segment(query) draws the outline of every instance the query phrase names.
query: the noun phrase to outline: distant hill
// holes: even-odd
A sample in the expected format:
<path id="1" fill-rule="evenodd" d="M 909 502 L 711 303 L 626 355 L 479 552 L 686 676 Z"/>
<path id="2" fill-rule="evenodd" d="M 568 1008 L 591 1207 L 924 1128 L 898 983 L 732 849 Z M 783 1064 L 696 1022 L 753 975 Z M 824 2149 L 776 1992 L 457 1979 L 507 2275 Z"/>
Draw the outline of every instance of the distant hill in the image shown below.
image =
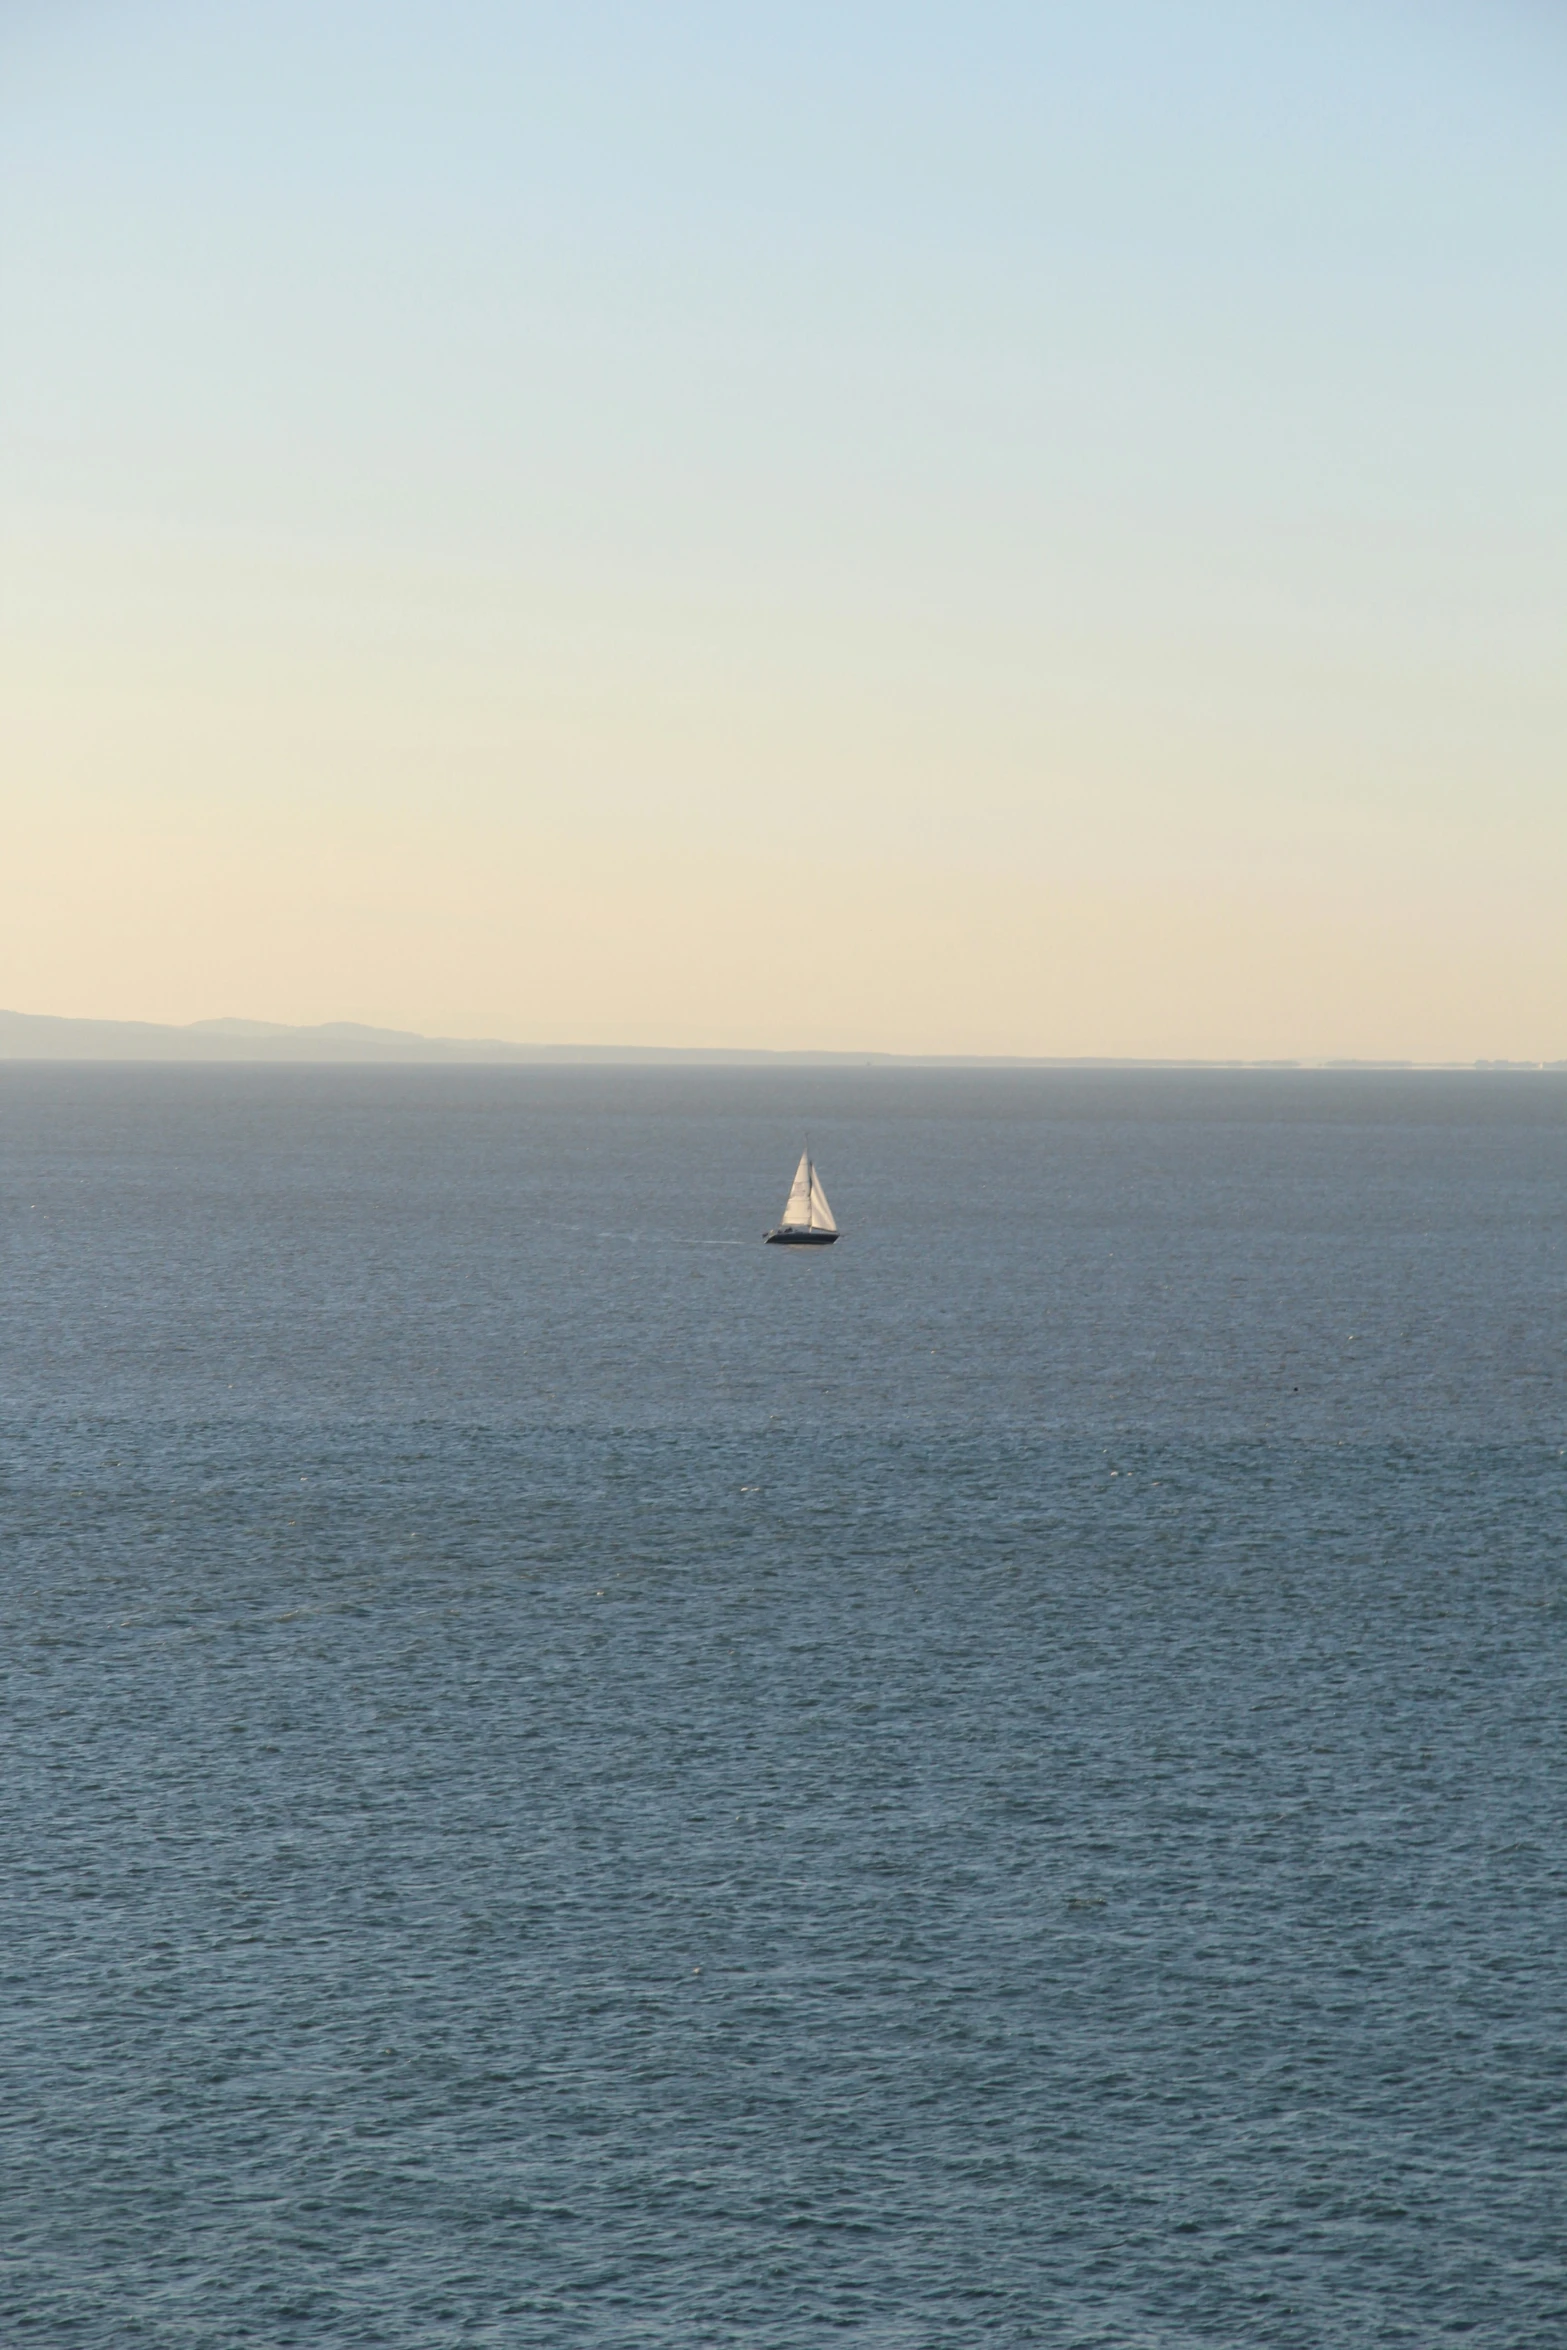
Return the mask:
<path id="1" fill-rule="evenodd" d="M 531 1057 L 508 1045 L 431 1040 L 413 1034 L 340 1021 L 307 1028 L 231 1018 L 179 1025 L 68 1018 L 0 1011 L 0 1058 L 36 1060 L 339 1062 L 504 1059 Z"/>
<path id="2" fill-rule="evenodd" d="M 0 1010 L 0 1060 L 266 1063 L 607 1064 L 723 1062 L 738 1065 L 772 1065 L 781 1061 L 856 1065 L 897 1060 L 898 1056 L 844 1053 L 781 1054 L 759 1051 L 664 1048 L 530 1045 L 492 1039 L 448 1039 L 346 1021 L 300 1026 L 223 1017 L 183 1025 L 68 1018 Z"/>

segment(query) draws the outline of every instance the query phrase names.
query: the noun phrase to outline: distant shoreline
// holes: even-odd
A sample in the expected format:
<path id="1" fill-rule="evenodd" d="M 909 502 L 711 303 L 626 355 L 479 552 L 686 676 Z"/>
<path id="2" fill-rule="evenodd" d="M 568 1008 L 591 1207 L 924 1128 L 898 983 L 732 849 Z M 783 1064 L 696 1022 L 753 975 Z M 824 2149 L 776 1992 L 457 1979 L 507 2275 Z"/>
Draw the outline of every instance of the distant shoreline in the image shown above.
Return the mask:
<path id="1" fill-rule="evenodd" d="M 349 1022 L 305 1026 L 222 1018 L 183 1025 L 61 1017 L 0 1010 L 0 1063 L 51 1063 L 501 1066 L 969 1069 L 974 1070 L 1151 1070 L 1383 1072 L 1408 1071 L 1567 1072 L 1567 1060 L 1443 1062 L 1336 1058 L 1247 1060 L 1116 1056 L 1042 1056 L 923 1054 L 876 1051 L 522 1044 L 500 1039 L 451 1039 Z"/>

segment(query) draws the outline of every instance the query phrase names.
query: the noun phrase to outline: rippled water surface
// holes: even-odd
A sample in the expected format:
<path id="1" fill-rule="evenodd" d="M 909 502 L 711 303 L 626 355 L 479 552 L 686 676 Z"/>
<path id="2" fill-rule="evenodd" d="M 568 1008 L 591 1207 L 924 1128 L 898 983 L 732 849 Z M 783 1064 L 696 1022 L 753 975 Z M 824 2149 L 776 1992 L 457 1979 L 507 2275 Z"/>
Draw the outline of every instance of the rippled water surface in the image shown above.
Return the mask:
<path id="1" fill-rule="evenodd" d="M 1563 1821 L 1567 1360 L 1567 1081 L 1544 1076 L 153 1070 L 0 1069 L 0 2335 L 46 2345 L 951 2345 L 1552 2345 L 1566 2341 L 1567 1837 Z M 763 1250 L 807 1126 L 846 1236 L 830 1253 Z"/>

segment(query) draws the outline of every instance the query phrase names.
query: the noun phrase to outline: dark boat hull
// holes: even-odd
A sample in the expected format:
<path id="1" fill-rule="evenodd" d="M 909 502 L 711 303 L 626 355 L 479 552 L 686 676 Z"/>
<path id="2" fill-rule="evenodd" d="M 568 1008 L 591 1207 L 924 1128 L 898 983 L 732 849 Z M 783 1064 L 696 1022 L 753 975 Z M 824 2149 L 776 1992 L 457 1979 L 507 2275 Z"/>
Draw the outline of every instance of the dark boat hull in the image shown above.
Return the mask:
<path id="1" fill-rule="evenodd" d="M 791 1228 L 781 1227 L 765 1234 L 765 1240 L 768 1245 L 781 1245 L 799 1247 L 823 1247 L 833 1245 L 839 1236 L 836 1231 L 830 1232 L 805 1228 Z"/>

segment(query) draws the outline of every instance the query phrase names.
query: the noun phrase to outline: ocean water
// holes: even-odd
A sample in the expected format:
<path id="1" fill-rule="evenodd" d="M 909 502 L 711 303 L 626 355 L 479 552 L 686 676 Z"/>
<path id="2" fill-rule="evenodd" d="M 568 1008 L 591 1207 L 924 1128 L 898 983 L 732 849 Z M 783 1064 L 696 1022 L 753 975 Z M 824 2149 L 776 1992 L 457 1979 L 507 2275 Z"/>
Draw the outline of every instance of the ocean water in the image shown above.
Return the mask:
<path id="1" fill-rule="evenodd" d="M 1567 2339 L 1567 1755 L 1567 1083 L 1547 1075 L 6 1069 L 0 1098 L 0 2339 L 85 2345 L 946 2345 L 1558 2345 Z M 763 1249 L 807 1127 L 846 1238 L 829 1253 Z"/>

